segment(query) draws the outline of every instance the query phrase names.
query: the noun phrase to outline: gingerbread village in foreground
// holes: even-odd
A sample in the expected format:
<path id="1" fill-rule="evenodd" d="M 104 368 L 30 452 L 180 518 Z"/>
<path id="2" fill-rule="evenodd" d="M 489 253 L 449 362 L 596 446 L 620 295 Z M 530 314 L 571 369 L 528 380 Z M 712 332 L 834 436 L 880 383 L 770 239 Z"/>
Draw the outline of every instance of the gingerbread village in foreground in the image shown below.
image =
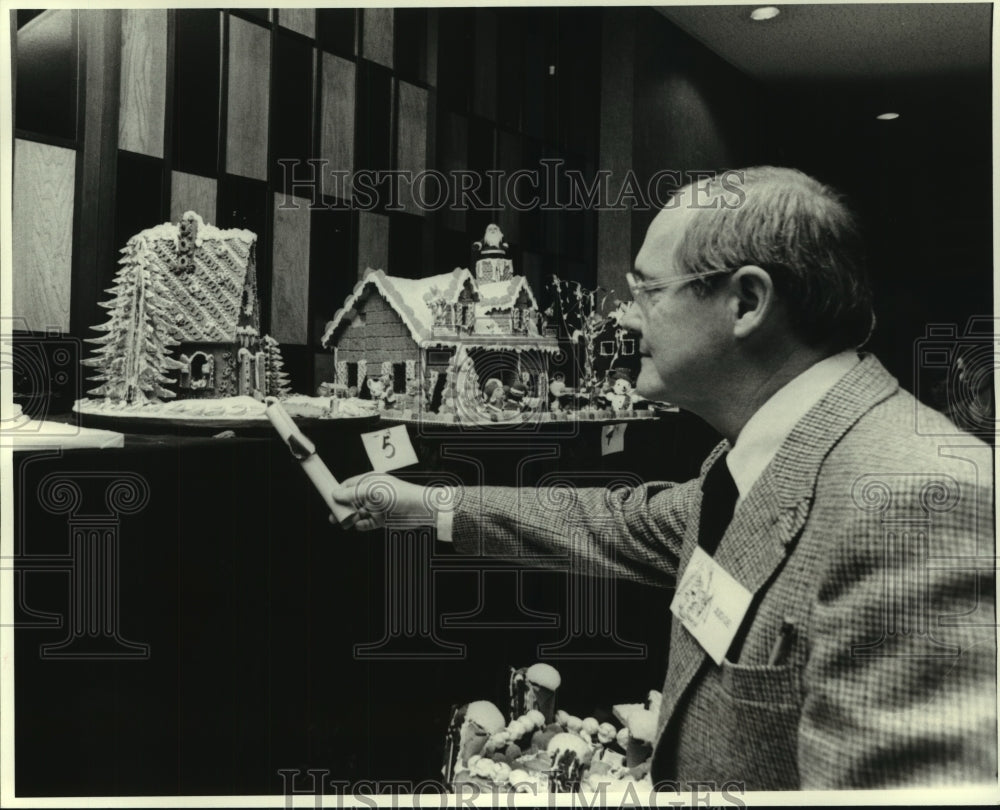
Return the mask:
<path id="1" fill-rule="evenodd" d="M 652 790 L 649 770 L 662 693 L 651 689 L 644 703 L 614 705 L 610 716 L 602 722 L 594 717 L 580 718 L 556 707 L 561 675 L 552 665 L 537 663 L 527 668 L 511 669 L 509 681 L 509 718 L 490 700 L 478 700 L 454 708 L 445 738 L 442 774 L 445 784 L 453 791 L 472 795 L 506 793 L 548 794 L 575 793 L 592 796 L 604 792 Z"/>

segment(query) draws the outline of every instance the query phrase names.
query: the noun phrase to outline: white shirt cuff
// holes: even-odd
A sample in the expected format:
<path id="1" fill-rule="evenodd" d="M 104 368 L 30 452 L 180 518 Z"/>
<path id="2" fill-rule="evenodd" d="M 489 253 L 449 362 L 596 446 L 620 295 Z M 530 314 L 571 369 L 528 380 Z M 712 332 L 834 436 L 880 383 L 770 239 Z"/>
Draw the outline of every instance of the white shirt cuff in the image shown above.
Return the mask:
<path id="1" fill-rule="evenodd" d="M 454 513 L 451 509 L 438 511 L 436 520 L 437 538 L 440 541 L 449 543 L 453 542 L 453 536 L 452 532 L 453 526 L 453 517 Z"/>

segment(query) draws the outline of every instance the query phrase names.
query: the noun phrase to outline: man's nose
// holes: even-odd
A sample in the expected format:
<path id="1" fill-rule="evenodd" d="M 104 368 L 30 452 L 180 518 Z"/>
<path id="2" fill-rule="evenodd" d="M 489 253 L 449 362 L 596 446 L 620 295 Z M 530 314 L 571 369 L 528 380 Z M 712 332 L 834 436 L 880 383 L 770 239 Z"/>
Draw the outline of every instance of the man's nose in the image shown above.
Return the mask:
<path id="1" fill-rule="evenodd" d="M 641 320 L 639 311 L 639 306 L 637 302 L 633 301 L 628 305 L 624 316 L 620 319 L 620 326 L 630 331 L 635 332 L 639 337 L 641 334 Z"/>

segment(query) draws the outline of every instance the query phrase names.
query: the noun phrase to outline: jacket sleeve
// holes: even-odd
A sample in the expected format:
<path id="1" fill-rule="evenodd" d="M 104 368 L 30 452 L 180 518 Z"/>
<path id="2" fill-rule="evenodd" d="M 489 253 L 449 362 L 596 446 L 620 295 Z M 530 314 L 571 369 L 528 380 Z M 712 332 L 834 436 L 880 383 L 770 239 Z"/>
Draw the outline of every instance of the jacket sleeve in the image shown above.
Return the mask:
<path id="1" fill-rule="evenodd" d="M 452 532 L 456 550 L 463 554 L 497 556 L 521 560 L 527 565 L 568 567 L 581 574 L 608 575 L 647 584 L 671 585 L 676 577 L 681 541 L 692 504 L 700 502 L 697 479 L 683 484 L 655 483 L 613 489 L 556 487 L 524 488 L 483 487 L 464 492 L 456 505 Z"/>
<path id="2" fill-rule="evenodd" d="M 876 788 L 939 784 L 995 783 L 997 758 L 995 587 L 991 486 L 967 484 L 959 490 L 956 480 L 902 475 L 862 494 L 861 501 L 848 509 L 821 579 L 809 626 L 810 649 L 804 672 L 804 701 L 799 740 L 801 788 Z"/>

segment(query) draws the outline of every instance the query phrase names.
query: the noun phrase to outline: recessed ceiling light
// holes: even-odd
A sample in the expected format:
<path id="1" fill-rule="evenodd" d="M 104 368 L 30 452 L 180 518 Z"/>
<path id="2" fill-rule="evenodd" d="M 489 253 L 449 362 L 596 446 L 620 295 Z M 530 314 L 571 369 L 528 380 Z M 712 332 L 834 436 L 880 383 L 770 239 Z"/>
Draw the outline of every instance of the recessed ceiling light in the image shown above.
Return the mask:
<path id="1" fill-rule="evenodd" d="M 898 113 L 892 112 L 886 112 L 888 113 L 883 113 L 876 116 L 877 120 L 887 121 L 892 120 L 898 119 L 900 117 Z"/>
<path id="2" fill-rule="evenodd" d="M 772 6 L 756 7 L 750 14 L 751 19 L 755 21 L 764 21 L 772 19 L 776 17 L 781 13 L 779 8 Z"/>

